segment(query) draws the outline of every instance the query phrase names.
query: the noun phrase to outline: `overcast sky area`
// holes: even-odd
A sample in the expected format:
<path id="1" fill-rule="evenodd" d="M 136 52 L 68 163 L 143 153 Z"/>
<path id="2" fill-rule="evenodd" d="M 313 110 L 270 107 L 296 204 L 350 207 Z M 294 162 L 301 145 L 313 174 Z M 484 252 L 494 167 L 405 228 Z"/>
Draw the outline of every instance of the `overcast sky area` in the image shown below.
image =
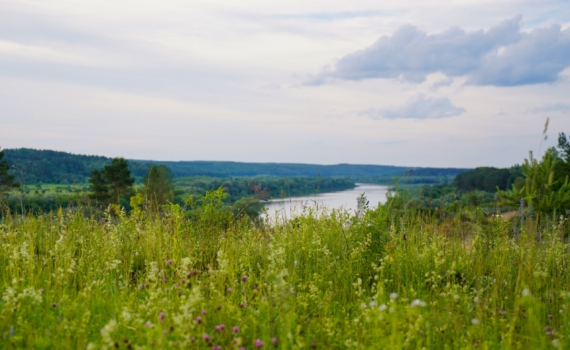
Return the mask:
<path id="1" fill-rule="evenodd" d="M 509 0 L 415 1 L 342 0 L 308 1 L 96 0 L 0 0 L 0 145 L 3 149 L 24 147 L 139 159 L 170 160 L 218 160 L 331 164 L 341 163 L 444 167 L 509 166 L 522 162 L 531 150 L 538 152 L 546 117 L 550 117 L 546 147 L 555 145 L 558 132 L 570 133 L 570 0 L 513 1 Z"/>

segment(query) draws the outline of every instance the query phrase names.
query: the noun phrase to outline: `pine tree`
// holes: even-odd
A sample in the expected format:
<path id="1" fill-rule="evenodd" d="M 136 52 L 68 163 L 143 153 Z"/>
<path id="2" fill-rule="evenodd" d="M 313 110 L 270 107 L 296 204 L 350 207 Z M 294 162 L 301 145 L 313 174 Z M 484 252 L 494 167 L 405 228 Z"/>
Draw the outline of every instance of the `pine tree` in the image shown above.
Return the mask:
<path id="1" fill-rule="evenodd" d="M 90 195 L 91 198 L 104 205 L 108 205 L 110 198 L 110 192 L 109 187 L 103 176 L 103 172 L 96 169 L 91 170 L 92 176 L 89 180 L 92 193 Z"/>
<path id="2" fill-rule="evenodd" d="M 2 159 L 4 156 L 4 149 L 0 153 L 0 197 L 8 191 L 14 188 L 20 187 L 18 186 L 20 185 L 14 182 L 14 176 L 8 173 L 10 167 L 5 160 L 3 162 Z"/>
<path id="3" fill-rule="evenodd" d="M 106 165 L 103 171 L 103 175 L 110 189 L 110 194 L 112 203 L 119 203 L 119 199 L 122 197 L 127 197 L 133 194 L 133 187 L 135 180 L 131 175 L 131 173 L 128 167 L 128 162 L 123 158 L 114 158 L 110 165 Z"/>
<path id="4" fill-rule="evenodd" d="M 118 204 L 120 199 L 123 197 L 127 197 L 133 194 L 133 186 L 135 181 L 128 167 L 128 162 L 123 158 L 114 158 L 111 163 L 111 164 L 104 166 L 103 170 L 92 169 L 92 176 L 89 180 L 92 193 L 91 197 L 104 205 L 111 203 Z"/>
<path id="5" fill-rule="evenodd" d="M 143 180 L 143 192 L 148 202 L 155 206 L 159 206 L 173 200 L 174 194 L 173 178 L 170 169 L 165 165 L 152 165 Z"/>

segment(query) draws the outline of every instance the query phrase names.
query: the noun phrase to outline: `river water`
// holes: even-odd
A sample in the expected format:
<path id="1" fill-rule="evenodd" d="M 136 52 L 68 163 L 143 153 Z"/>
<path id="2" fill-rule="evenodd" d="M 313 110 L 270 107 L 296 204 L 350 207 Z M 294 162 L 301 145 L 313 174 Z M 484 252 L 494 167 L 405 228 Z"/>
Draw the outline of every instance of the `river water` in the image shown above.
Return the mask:
<path id="1" fill-rule="evenodd" d="M 357 183 L 354 189 L 335 192 L 325 193 L 301 197 L 294 197 L 283 199 L 273 199 L 265 204 L 269 218 L 273 218 L 288 219 L 303 212 L 304 208 L 312 207 L 319 210 L 326 206 L 329 209 L 342 209 L 347 210 L 354 215 L 357 207 L 357 199 L 363 192 L 369 202 L 369 208 L 377 207 L 378 203 L 384 203 L 386 200 L 386 194 L 388 191 L 388 186 Z"/>

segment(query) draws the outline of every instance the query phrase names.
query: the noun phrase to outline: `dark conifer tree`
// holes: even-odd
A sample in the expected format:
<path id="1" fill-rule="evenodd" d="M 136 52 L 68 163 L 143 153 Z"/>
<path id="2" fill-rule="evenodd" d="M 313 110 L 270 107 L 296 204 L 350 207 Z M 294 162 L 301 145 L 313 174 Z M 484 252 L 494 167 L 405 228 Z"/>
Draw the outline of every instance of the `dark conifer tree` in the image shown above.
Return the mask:
<path id="1" fill-rule="evenodd" d="M 170 169 L 165 165 L 152 165 L 143 180 L 143 190 L 146 197 L 149 202 L 157 206 L 168 203 L 168 202 L 173 200 L 174 194 L 173 178 Z"/>
<path id="2" fill-rule="evenodd" d="M 14 182 L 14 176 L 8 173 L 10 167 L 5 160 L 3 162 L 4 153 L 3 149 L 0 153 L 0 197 L 6 192 L 14 188 L 20 187 L 18 183 Z"/>
<path id="3" fill-rule="evenodd" d="M 114 158 L 110 164 L 105 166 L 102 171 L 96 169 L 92 170 L 92 176 L 89 182 L 91 183 L 90 187 L 92 191 L 92 198 L 103 204 L 113 203 L 118 204 L 121 197 L 127 197 L 133 194 L 133 186 L 135 181 L 128 167 L 128 162 L 123 158 Z"/>

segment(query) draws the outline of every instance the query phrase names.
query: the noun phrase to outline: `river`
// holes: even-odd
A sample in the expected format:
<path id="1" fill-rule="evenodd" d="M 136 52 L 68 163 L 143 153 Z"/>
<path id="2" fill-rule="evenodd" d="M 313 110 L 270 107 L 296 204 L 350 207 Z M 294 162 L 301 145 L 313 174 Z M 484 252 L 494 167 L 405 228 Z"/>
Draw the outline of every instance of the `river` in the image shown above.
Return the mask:
<path id="1" fill-rule="evenodd" d="M 301 213 L 304 207 L 312 207 L 318 209 L 325 207 L 332 209 L 337 209 L 342 208 L 354 214 L 357 207 L 357 199 L 363 192 L 369 202 L 369 207 L 373 208 L 377 206 L 379 202 L 383 204 L 386 200 L 386 194 L 388 190 L 388 186 L 357 183 L 354 189 L 335 192 L 324 193 L 308 196 L 298 197 L 294 197 L 283 199 L 272 199 L 264 205 L 268 211 L 268 216 L 271 218 L 279 217 L 281 219 L 286 219 Z"/>

